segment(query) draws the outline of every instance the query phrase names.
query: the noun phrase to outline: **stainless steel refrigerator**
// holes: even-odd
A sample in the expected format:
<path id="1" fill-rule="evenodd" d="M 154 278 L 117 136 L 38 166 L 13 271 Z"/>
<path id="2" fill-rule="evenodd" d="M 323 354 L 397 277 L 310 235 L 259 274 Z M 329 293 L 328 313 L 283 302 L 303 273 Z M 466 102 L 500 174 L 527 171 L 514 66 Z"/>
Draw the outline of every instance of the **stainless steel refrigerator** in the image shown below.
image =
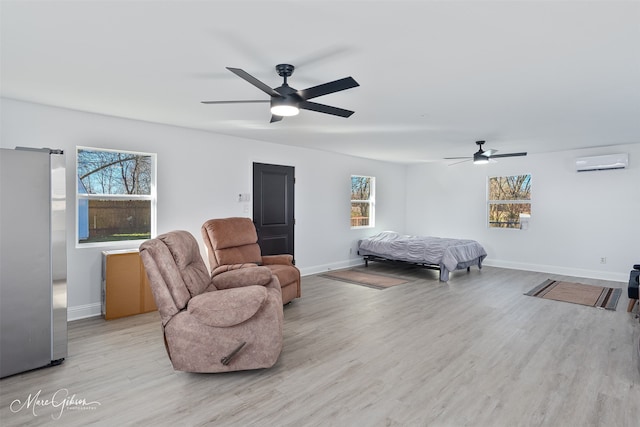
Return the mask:
<path id="1" fill-rule="evenodd" d="M 41 367 L 59 364 L 67 355 L 67 281 L 65 157 L 61 150 L 18 148 L 13 149 L 1 149 L 0 156 L 0 378 Z"/>

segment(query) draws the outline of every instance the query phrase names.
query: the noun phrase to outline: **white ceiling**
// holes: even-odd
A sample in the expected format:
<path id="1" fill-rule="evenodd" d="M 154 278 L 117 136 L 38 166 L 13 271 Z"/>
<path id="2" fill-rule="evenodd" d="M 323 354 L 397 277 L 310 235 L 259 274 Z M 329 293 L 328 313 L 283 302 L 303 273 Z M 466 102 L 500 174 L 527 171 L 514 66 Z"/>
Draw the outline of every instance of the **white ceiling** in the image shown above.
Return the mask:
<path id="1" fill-rule="evenodd" d="M 480 138 L 501 153 L 517 151 L 539 152 L 640 142 L 640 2 L 636 1 L 280 1 L 1 1 L 1 94 L 5 97 L 115 116 L 198 129 L 224 134 L 404 163 L 440 160 L 444 157 L 472 155 Z M 273 68 L 279 63 L 290 63 L 297 67 L 288 84 L 301 89 L 348 76 L 355 78 L 361 86 L 313 100 L 356 112 L 348 119 L 303 110 L 300 115 L 271 125 L 268 104 L 203 105 L 200 100 L 267 99 L 267 95 L 224 68 L 239 67 L 271 86 L 279 86 L 282 81 Z"/>

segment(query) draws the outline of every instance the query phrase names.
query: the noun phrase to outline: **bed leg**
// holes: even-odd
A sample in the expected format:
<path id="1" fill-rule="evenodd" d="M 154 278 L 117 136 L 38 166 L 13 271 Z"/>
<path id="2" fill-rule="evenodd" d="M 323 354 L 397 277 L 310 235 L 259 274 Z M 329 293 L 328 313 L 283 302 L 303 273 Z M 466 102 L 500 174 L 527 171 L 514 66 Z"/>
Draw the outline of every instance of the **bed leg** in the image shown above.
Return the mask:
<path id="1" fill-rule="evenodd" d="M 468 271 L 466 272 L 470 272 L 470 266 L 468 266 L 466 270 Z"/>
<path id="2" fill-rule="evenodd" d="M 368 267 L 368 261 L 369 261 L 367 257 L 364 258 L 365 263 L 365 267 Z"/>

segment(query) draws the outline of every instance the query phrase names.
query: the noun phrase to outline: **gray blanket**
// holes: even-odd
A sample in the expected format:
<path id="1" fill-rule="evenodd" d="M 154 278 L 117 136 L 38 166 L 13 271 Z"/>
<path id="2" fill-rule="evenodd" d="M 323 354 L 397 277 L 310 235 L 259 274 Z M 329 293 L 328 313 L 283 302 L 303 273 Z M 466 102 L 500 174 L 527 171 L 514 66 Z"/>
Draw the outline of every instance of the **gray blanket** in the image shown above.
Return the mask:
<path id="1" fill-rule="evenodd" d="M 482 261 L 488 254 L 478 242 L 473 240 L 420 236 L 401 235 L 395 232 L 385 231 L 361 241 L 359 247 L 364 254 L 368 253 L 389 259 L 415 263 L 439 265 L 441 269 L 441 280 L 448 281 L 448 272 L 458 269 L 466 268 L 475 263 L 480 267 Z"/>

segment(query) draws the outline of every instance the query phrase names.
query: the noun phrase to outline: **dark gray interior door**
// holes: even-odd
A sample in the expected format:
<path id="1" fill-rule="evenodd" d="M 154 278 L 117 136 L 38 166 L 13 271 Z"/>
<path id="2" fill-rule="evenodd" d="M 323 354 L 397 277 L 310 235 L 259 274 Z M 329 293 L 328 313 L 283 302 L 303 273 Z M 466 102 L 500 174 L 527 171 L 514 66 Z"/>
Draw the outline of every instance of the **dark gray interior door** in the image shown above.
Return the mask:
<path id="1" fill-rule="evenodd" d="M 258 163 L 253 163 L 253 219 L 258 235 L 258 241 L 263 255 L 289 254 L 294 255 L 294 201 L 295 167 Z"/>

